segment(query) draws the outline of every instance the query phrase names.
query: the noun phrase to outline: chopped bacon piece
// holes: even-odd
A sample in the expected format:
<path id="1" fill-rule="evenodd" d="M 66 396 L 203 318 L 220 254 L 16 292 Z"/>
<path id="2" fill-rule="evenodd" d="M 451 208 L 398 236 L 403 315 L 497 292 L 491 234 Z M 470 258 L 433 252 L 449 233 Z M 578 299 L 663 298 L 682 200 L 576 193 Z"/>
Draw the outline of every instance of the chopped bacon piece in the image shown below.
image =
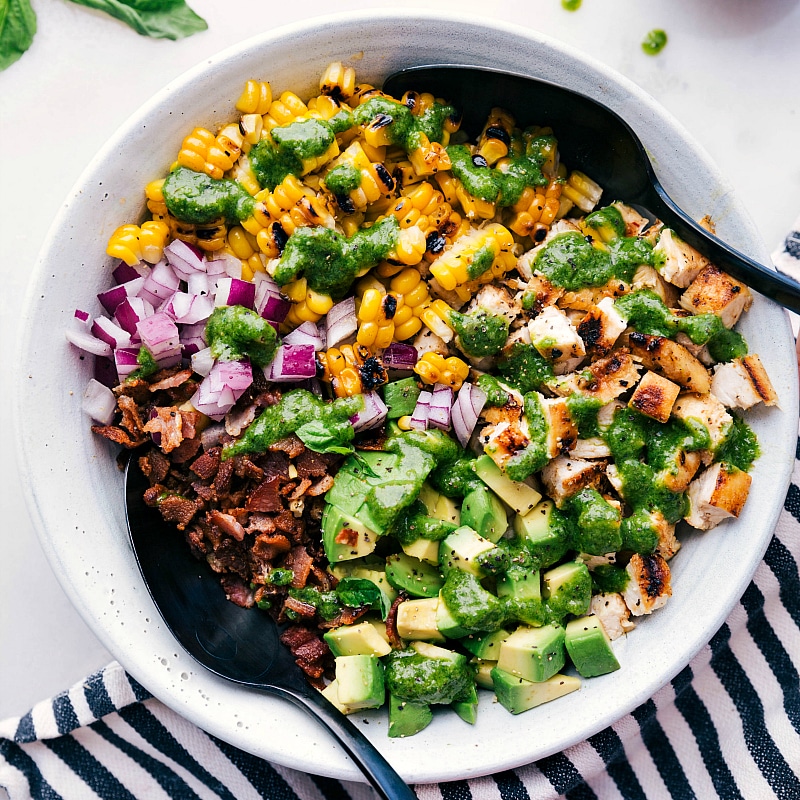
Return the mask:
<path id="1" fill-rule="evenodd" d="M 306 495 L 313 497 L 324 495 L 334 485 L 334 478 L 330 475 L 326 475 L 313 485 L 306 491 Z"/>
<path id="2" fill-rule="evenodd" d="M 243 608 L 249 608 L 253 606 L 254 602 L 254 593 L 240 576 L 232 574 L 225 574 L 220 577 L 220 582 L 226 594 L 228 600 Z"/>
<path id="3" fill-rule="evenodd" d="M 161 499 L 157 504 L 158 509 L 165 521 L 177 523 L 177 529 L 184 530 L 187 524 L 192 520 L 198 509 L 197 504 L 193 501 L 177 495 L 169 495 Z"/>
<path id="4" fill-rule="evenodd" d="M 262 533 L 257 535 L 250 551 L 251 555 L 256 562 L 260 564 L 269 564 L 277 557 L 290 551 L 291 545 L 287 537 L 281 534 L 272 535 L 267 533 Z"/>
<path id="5" fill-rule="evenodd" d="M 358 545 L 359 536 L 358 532 L 349 528 L 343 528 L 336 536 L 334 540 L 335 543 L 343 545 L 350 548 L 354 548 Z"/>
<path id="6" fill-rule="evenodd" d="M 138 464 L 141 471 L 148 479 L 151 486 L 155 484 L 163 482 L 169 472 L 170 466 L 170 460 L 162 453 L 158 449 L 154 448 L 138 459 Z"/>
<path id="7" fill-rule="evenodd" d="M 316 615 L 316 607 L 310 604 L 291 597 L 287 597 L 284 602 L 284 610 L 290 610 L 303 617 L 311 619 Z"/>
<path id="8" fill-rule="evenodd" d="M 117 403 L 122 415 L 120 426 L 126 429 L 133 435 L 144 435 L 144 423 L 139 412 L 139 409 L 135 401 L 130 397 L 124 395 L 119 397 Z"/>
<path id="9" fill-rule="evenodd" d="M 254 490 L 251 493 L 247 500 L 246 507 L 249 511 L 268 512 L 279 512 L 283 510 L 283 504 L 279 494 L 279 490 L 282 479 L 277 476 L 271 476 L 266 479 Z"/>
<path id="10" fill-rule="evenodd" d="M 193 369 L 184 369 L 162 378 L 156 382 L 149 385 L 149 392 L 153 392 L 175 388 L 180 386 L 192 378 L 193 373 Z M 164 374 L 159 372 L 159 375 Z"/>
<path id="11" fill-rule="evenodd" d="M 289 648 L 292 653 L 301 645 L 315 638 L 315 634 L 309 629 L 304 626 L 298 625 L 294 625 L 287 628 L 280 636 L 280 640 L 285 646 Z"/>
<path id="12" fill-rule="evenodd" d="M 297 658 L 301 658 L 311 662 L 318 661 L 330 654 L 330 650 L 327 644 L 317 636 L 307 642 L 299 646 L 293 653 Z"/>
<path id="13" fill-rule="evenodd" d="M 154 409 L 155 414 L 142 429 L 146 432 L 159 435 L 160 439 L 159 445 L 164 453 L 168 453 L 177 448 L 183 440 L 183 416 L 175 406 L 169 407 L 158 407 Z"/>
<path id="14" fill-rule="evenodd" d="M 92 432 L 105 438 L 128 449 L 134 449 L 143 444 L 146 440 L 146 436 L 142 435 L 140 436 L 132 437 L 131 434 L 119 427 L 111 425 L 106 426 L 96 425 L 91 425 Z"/>
<path id="15" fill-rule="evenodd" d="M 328 470 L 328 464 L 323 455 L 307 449 L 298 456 L 295 461 L 295 465 L 299 477 L 304 478 L 320 477 L 326 474 Z"/>
<path id="16" fill-rule="evenodd" d="M 297 500 L 303 496 L 311 485 L 311 480 L 305 477 L 296 487 L 288 497 L 289 501 L 293 501 Z"/>
<path id="17" fill-rule="evenodd" d="M 231 460 L 221 462 L 213 483 L 214 488 L 218 495 L 224 495 L 229 493 L 232 476 L 233 476 L 234 466 Z"/>
<path id="18" fill-rule="evenodd" d="M 324 673 L 324 666 L 320 664 L 311 663 L 303 659 L 296 659 L 297 664 L 310 679 L 312 678 L 317 679 L 321 678 Z"/>
<path id="19" fill-rule="evenodd" d="M 407 596 L 401 591 L 392 604 L 385 620 L 386 634 L 393 649 L 402 649 L 404 645 L 397 628 L 397 618 L 398 608 L 401 603 L 407 600 Z"/>
<path id="20" fill-rule="evenodd" d="M 268 450 L 273 452 L 278 451 L 285 452 L 290 459 L 295 459 L 306 449 L 302 442 L 298 437 L 291 435 L 291 436 L 281 439 L 268 446 Z"/>
<path id="21" fill-rule="evenodd" d="M 220 466 L 221 450 L 217 447 L 210 450 L 201 455 L 191 464 L 190 469 L 203 480 L 208 480 L 213 478 L 216 474 Z"/>
<path id="22" fill-rule="evenodd" d="M 285 566 L 293 571 L 293 578 L 291 584 L 292 588 L 302 588 L 306 585 L 313 563 L 313 559 L 304 546 L 294 546 L 285 560 Z"/>
<path id="23" fill-rule="evenodd" d="M 233 515 L 221 512 L 217 510 L 213 510 L 208 513 L 208 518 L 210 522 L 218 527 L 225 533 L 240 541 L 244 539 L 246 533 L 244 528 Z"/>

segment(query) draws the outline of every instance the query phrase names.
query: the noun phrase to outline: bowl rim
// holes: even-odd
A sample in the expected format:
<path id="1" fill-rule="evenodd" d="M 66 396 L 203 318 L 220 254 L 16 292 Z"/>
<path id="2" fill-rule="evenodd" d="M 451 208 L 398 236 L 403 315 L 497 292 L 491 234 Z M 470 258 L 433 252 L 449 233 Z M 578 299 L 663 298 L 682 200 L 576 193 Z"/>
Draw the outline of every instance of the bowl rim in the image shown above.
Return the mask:
<path id="1" fill-rule="evenodd" d="M 704 149 L 672 115 L 632 81 L 574 47 L 524 27 L 467 14 L 454 21 L 448 13 L 428 10 L 404 9 L 397 10 L 369 9 L 313 17 L 252 36 L 211 56 L 174 79 L 130 115 L 84 169 L 52 223 L 27 288 L 21 327 L 21 347 L 17 350 L 13 412 L 17 422 L 15 426 L 17 460 L 29 512 L 46 555 L 69 599 L 107 648 L 134 677 L 165 704 L 217 736 L 221 727 L 201 712 L 176 699 L 170 683 L 158 669 L 128 660 L 131 654 L 120 646 L 120 633 L 99 625 L 95 603 L 75 576 L 66 569 L 64 544 L 53 537 L 54 523 L 41 483 L 42 472 L 32 466 L 42 451 L 20 424 L 33 397 L 26 376 L 30 368 L 29 355 L 33 346 L 33 329 L 23 321 L 35 319 L 36 298 L 49 287 L 46 266 L 86 184 L 122 144 L 128 134 L 153 115 L 169 99 L 213 68 L 228 65 L 257 48 L 267 48 L 284 39 L 320 33 L 337 24 L 383 25 L 418 22 L 486 31 L 547 48 L 579 63 L 637 102 L 637 106 L 666 123 L 677 137 L 691 146 L 693 156 L 713 175 L 724 197 L 730 196 L 745 252 L 758 248 L 757 256 L 767 263 L 766 250 L 745 210 L 733 199 L 731 189 Z M 400 772 L 408 782 L 434 782 L 481 775 L 518 766 L 559 751 L 607 727 L 637 707 L 677 674 L 709 640 L 727 617 L 748 584 L 764 552 L 782 506 L 776 501 L 758 518 L 763 530 L 760 551 L 751 550 L 746 568 L 738 573 L 735 586 L 723 602 L 716 606 L 701 635 L 694 631 L 678 644 L 680 655 L 669 670 L 628 697 L 625 705 L 597 715 L 583 729 L 581 736 L 554 736 L 547 747 L 530 756 L 493 754 L 493 759 L 476 766 L 452 766 L 441 761 L 435 769 L 417 769 L 381 731 L 375 741 L 391 761 L 397 756 Z M 337 748 L 333 747 L 296 759 L 279 752 L 262 751 L 257 754 L 294 768 L 350 780 L 362 780 L 361 774 Z M 795 441 L 791 438 L 779 453 L 778 467 L 770 472 L 772 495 L 783 497 L 790 480 Z M 789 376 L 789 396 L 782 395 L 783 412 L 793 420 L 797 412 L 797 375 Z M 252 749 L 235 735 L 221 736 L 237 746 Z M 769 312 L 769 301 L 757 298 L 762 311 Z M 227 695 L 217 678 L 207 680 Z M 784 314 L 784 333 L 791 330 Z"/>

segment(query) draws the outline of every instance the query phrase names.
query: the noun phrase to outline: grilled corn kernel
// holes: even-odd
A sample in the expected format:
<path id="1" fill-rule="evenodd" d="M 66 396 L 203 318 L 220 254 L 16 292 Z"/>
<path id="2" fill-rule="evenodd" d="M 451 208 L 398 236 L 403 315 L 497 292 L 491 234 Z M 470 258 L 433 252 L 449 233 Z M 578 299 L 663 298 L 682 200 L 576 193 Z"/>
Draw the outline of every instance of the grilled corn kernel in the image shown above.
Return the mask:
<path id="1" fill-rule="evenodd" d="M 164 200 L 163 193 L 163 187 L 165 180 L 164 178 L 150 181 L 145 188 L 145 195 L 147 202 L 147 208 L 154 216 L 161 217 L 167 217 L 169 213 Z"/>
<path id="2" fill-rule="evenodd" d="M 264 130 L 269 131 L 276 127 L 284 126 L 288 125 L 307 114 L 308 109 L 304 102 L 294 93 L 286 90 L 277 100 L 273 100 L 268 111 L 263 118 Z"/>
<path id="3" fill-rule="evenodd" d="M 222 178 L 225 172 L 232 168 L 235 158 L 232 151 L 228 147 L 227 140 L 220 141 L 207 129 L 199 127 L 194 129 L 192 133 L 184 139 L 177 160 L 180 165 L 198 172 L 204 172 L 213 178 L 218 179 Z"/>
<path id="4" fill-rule="evenodd" d="M 187 223 L 171 218 L 170 221 L 174 238 L 180 239 L 188 244 L 194 245 L 207 252 L 215 252 L 227 247 L 227 227 L 223 218 L 209 223 L 199 224 Z"/>
<path id="5" fill-rule="evenodd" d="M 243 137 L 244 142 L 248 145 L 254 145 L 260 140 L 263 127 L 263 119 L 261 115 L 256 113 L 242 115 L 239 121 L 239 129 Z"/>
<path id="6" fill-rule="evenodd" d="M 123 260 L 128 266 L 134 266 L 143 260 L 151 264 L 157 263 L 162 257 L 164 248 L 168 241 L 170 230 L 166 223 L 160 220 L 153 220 L 143 223 L 141 227 L 133 224 L 123 225 L 116 229 L 109 240 L 106 251 L 108 255 Z"/>
<path id="7" fill-rule="evenodd" d="M 437 173 L 435 179 L 451 207 L 460 206 L 465 216 L 469 219 L 490 219 L 494 217 L 496 212 L 495 204 L 472 196 L 458 179 L 450 173 Z"/>
<path id="8" fill-rule="evenodd" d="M 443 145 L 437 142 L 430 142 L 426 134 L 420 133 L 417 139 L 419 143 L 418 147 L 409 153 L 409 160 L 417 175 L 432 175 L 440 171 L 450 170 L 451 166 L 451 161 Z"/>
<path id="9" fill-rule="evenodd" d="M 580 171 L 572 171 L 562 189 L 562 196 L 573 204 L 584 213 L 589 213 L 595 208 L 602 194 L 602 187 Z"/>
<path id="10" fill-rule="evenodd" d="M 426 326 L 435 334 L 446 342 L 452 341 L 454 333 L 449 321 L 452 310 L 450 306 L 441 299 L 437 299 L 423 310 L 419 316 Z"/>
<path id="11" fill-rule="evenodd" d="M 455 390 L 459 390 L 469 373 L 469 365 L 461 359 L 454 356 L 446 358 L 436 352 L 429 352 L 424 354 L 414 367 L 414 371 L 418 374 L 425 383 L 431 384 L 442 383 L 451 387 Z"/>
<path id="12" fill-rule="evenodd" d="M 417 226 L 399 230 L 398 238 L 395 245 L 391 252 L 387 255 L 387 261 L 403 264 L 410 266 L 420 263 L 424 256 L 427 245 L 424 233 Z"/>
<path id="13" fill-rule="evenodd" d="M 512 231 L 520 236 L 529 236 L 536 242 L 541 242 L 549 230 L 550 226 L 556 218 L 559 210 L 562 185 L 558 179 L 552 179 L 546 187 L 525 187 L 519 200 L 512 208 L 513 213 L 507 225 Z"/>
<path id="14" fill-rule="evenodd" d="M 395 186 L 394 180 L 389 172 L 379 160 L 371 160 L 361 141 L 354 141 L 331 163 L 329 173 L 338 167 L 347 166 L 354 168 L 359 174 L 359 185 L 344 195 L 336 195 L 337 203 L 343 212 L 347 214 L 364 211 L 367 207 L 376 203 L 379 199 L 388 197 L 393 193 Z"/>
<path id="15" fill-rule="evenodd" d="M 355 69 L 343 66 L 341 62 L 332 62 L 327 68 L 320 81 L 320 93 L 323 95 L 329 95 L 345 101 L 349 100 L 353 95 L 356 89 L 355 82 Z"/>
<path id="16" fill-rule="evenodd" d="M 359 369 L 372 354 L 368 348 L 363 346 L 346 344 L 338 348 L 330 348 L 326 352 L 318 354 L 318 359 L 323 368 L 322 381 L 330 382 L 336 397 L 344 397 L 362 393 L 363 385 L 361 374 Z"/>
<path id="17" fill-rule="evenodd" d="M 236 108 L 244 114 L 254 114 L 263 115 L 267 113 L 272 103 L 272 91 L 269 83 L 251 79 L 247 81 L 242 93 L 236 103 Z"/>
<path id="18" fill-rule="evenodd" d="M 397 424 L 401 431 L 411 431 L 413 426 L 411 424 L 412 417 L 408 415 L 400 417 L 397 421 Z"/>
<path id="19" fill-rule="evenodd" d="M 514 118 L 510 114 L 499 108 L 493 108 L 489 116 L 478 141 L 478 154 L 483 157 L 488 165 L 493 165 L 500 159 L 508 155 L 511 142 L 511 137 L 515 124 Z"/>
<path id="20" fill-rule="evenodd" d="M 362 293 L 358 310 L 357 317 L 359 324 L 357 335 L 357 343 L 373 349 L 385 349 L 394 340 L 395 332 L 395 318 L 398 310 L 403 304 L 403 299 L 394 292 L 387 293 L 383 287 L 369 286 Z"/>

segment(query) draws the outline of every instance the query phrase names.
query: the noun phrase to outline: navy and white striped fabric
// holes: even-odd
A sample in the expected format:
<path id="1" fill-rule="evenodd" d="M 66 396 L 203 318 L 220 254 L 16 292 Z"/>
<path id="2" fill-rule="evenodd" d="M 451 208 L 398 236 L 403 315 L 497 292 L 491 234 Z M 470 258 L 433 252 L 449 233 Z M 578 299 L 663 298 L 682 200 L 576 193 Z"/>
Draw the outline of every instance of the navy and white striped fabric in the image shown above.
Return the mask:
<path id="1" fill-rule="evenodd" d="M 776 531 L 751 584 L 722 628 L 682 672 L 644 704 L 612 726 L 572 748 L 518 769 L 468 781 L 414 787 L 421 800 L 620 800 L 800 800 L 800 439 L 793 476 Z M 0 783 L 12 800 L 92 800 L 252 800 L 374 800 L 370 787 L 305 774 L 258 759 L 207 734 L 149 696 L 147 692 L 115 662 L 60 695 L 38 704 L 25 716 L 0 722 Z M 781 270 L 800 279 L 800 233 L 792 232 L 774 259 Z"/>

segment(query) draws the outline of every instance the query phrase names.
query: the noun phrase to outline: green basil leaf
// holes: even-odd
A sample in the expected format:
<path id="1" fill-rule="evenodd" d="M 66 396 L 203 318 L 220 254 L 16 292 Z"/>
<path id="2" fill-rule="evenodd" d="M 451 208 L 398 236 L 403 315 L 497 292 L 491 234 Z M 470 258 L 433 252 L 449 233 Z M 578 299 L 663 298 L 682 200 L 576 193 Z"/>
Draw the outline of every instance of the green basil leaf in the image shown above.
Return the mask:
<path id="1" fill-rule="evenodd" d="M 142 35 L 157 38 L 178 39 L 207 29 L 207 23 L 200 17 L 182 0 L 70 0 L 76 4 L 102 11 L 125 23 Z"/>
<path id="2" fill-rule="evenodd" d="M 333 453 L 346 455 L 353 452 L 353 446 L 344 442 L 336 436 L 336 431 L 328 428 L 322 420 L 315 420 L 301 426 L 296 430 L 296 434 L 309 449 L 319 453 Z"/>
<path id="3" fill-rule="evenodd" d="M 0 71 L 4 70 L 19 59 L 30 47 L 37 29 L 37 19 L 29 0 L 0 0 Z"/>

